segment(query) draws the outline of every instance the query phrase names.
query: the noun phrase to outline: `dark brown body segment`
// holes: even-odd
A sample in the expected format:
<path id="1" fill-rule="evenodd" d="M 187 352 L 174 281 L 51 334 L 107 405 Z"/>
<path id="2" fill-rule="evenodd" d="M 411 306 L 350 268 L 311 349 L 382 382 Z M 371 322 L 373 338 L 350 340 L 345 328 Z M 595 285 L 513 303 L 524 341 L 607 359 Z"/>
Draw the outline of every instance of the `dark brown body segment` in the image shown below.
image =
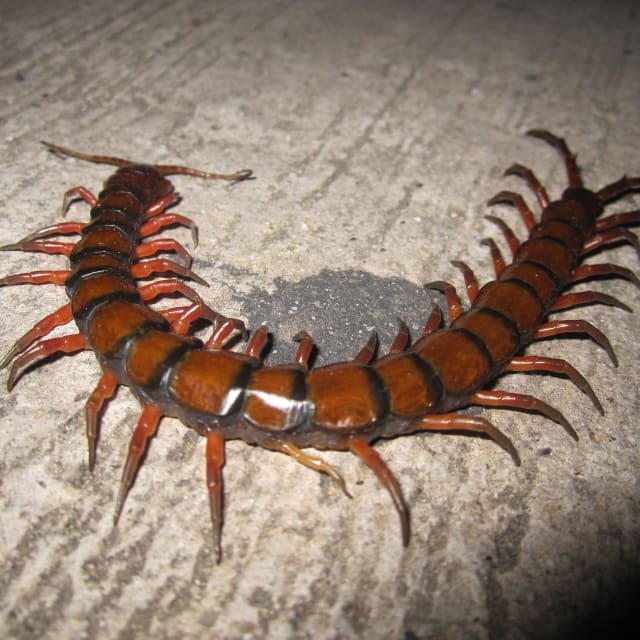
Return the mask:
<path id="1" fill-rule="evenodd" d="M 422 357 L 412 353 L 398 353 L 384 357 L 374 363 L 373 367 L 384 383 L 388 391 L 390 412 L 397 416 L 408 418 L 415 418 L 425 413 L 440 400 L 442 393 L 442 385 L 439 376 L 426 362 Z"/>
<path id="2" fill-rule="evenodd" d="M 463 329 L 475 335 L 485 346 L 493 363 L 503 363 L 520 347 L 520 335 L 517 324 L 508 316 L 488 307 L 471 309 L 457 318 L 451 326 L 457 329 Z"/>
<path id="3" fill-rule="evenodd" d="M 252 424 L 267 431 L 279 432 L 288 430 L 306 422 L 309 406 L 305 381 L 306 373 L 304 367 L 293 365 L 285 365 L 276 367 L 257 369 L 251 373 L 251 377 L 246 389 L 244 405 L 242 411 L 243 417 Z"/>
<path id="4" fill-rule="evenodd" d="M 170 389 L 177 402 L 192 412 L 200 413 L 211 416 L 225 416 L 232 412 L 237 411 L 241 405 L 245 388 L 249 380 L 250 372 L 258 363 L 240 354 L 221 352 L 189 351 L 176 366 L 171 376 Z"/>
<path id="5" fill-rule="evenodd" d="M 484 380 L 489 376 L 493 364 L 486 345 L 473 334 L 464 330 L 451 328 L 441 330 L 429 336 L 421 338 L 411 347 L 412 351 L 428 363 L 436 372 L 445 390 L 447 397 L 465 397 L 476 388 L 479 380 Z"/>
<path id="6" fill-rule="evenodd" d="M 334 430 L 353 430 L 373 425 L 387 415 L 388 411 L 387 393 L 381 381 L 372 368 L 367 365 L 355 362 L 349 362 L 325 366 L 312 371 L 308 374 L 307 387 L 310 401 L 314 407 L 313 422 L 321 427 Z"/>
<path id="7" fill-rule="evenodd" d="M 114 356 L 131 336 L 140 333 L 149 327 L 163 327 L 167 324 L 158 313 L 145 306 L 120 300 L 116 300 L 97 309 L 93 313 L 87 335 L 89 345 L 97 352 L 107 357 Z M 118 317 L 118 322 L 113 322 L 114 317 Z"/>
<path id="8" fill-rule="evenodd" d="M 546 310 L 543 302 L 531 287 L 522 281 L 514 279 L 515 280 L 500 280 L 489 283 L 481 289 L 475 302 L 476 308 L 488 308 L 499 313 L 513 322 L 518 329 L 520 336 L 519 344 L 524 336 L 528 337 L 534 331 L 544 318 Z"/>

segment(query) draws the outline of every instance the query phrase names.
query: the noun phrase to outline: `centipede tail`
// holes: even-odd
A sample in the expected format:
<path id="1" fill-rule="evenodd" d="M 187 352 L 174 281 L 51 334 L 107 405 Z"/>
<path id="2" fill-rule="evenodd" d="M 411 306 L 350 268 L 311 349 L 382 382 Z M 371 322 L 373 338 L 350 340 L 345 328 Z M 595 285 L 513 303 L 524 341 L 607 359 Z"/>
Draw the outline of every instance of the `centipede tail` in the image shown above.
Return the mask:
<path id="1" fill-rule="evenodd" d="M 0 286 L 52 284 L 64 286 L 70 301 L 37 323 L 13 344 L 0 366 L 11 366 L 7 383 L 10 390 L 24 372 L 52 354 L 70 354 L 87 349 L 94 352 L 104 372 L 85 404 L 89 468 L 95 466 L 100 416 L 120 385 L 128 386 L 144 406 L 130 441 L 116 501 L 114 521 L 118 521 L 146 450 L 164 415 L 175 417 L 205 437 L 206 478 L 215 556 L 220 560 L 223 517 L 225 442 L 234 438 L 288 455 L 301 464 L 330 476 L 346 495 L 350 495 L 340 473 L 320 457 L 306 452 L 305 448 L 350 451 L 368 466 L 389 493 L 400 519 L 403 545 L 410 539 L 409 511 L 398 480 L 375 449 L 375 441 L 421 431 L 474 433 L 490 438 L 520 465 L 520 458 L 511 440 L 484 417 L 459 413 L 458 409 L 473 405 L 537 412 L 558 424 L 577 441 L 578 434 L 561 412 L 536 397 L 492 388 L 496 378 L 511 371 L 565 376 L 590 399 L 597 411 L 605 412 L 589 382 L 567 361 L 521 353 L 532 341 L 578 334 L 597 342 L 617 367 L 617 359 L 607 336 L 583 319 L 549 319 L 550 313 L 584 305 L 603 304 L 630 311 L 628 306 L 612 296 L 594 291 L 571 292 L 572 285 L 596 278 L 620 278 L 640 287 L 640 281 L 632 271 L 612 263 L 584 264 L 583 258 L 614 243 L 629 243 L 640 254 L 640 242 L 627 228 L 640 223 L 640 209 L 601 217 L 606 204 L 640 188 L 640 178 L 625 177 L 594 192 L 586 188 L 575 157 L 563 139 L 538 128 L 527 133 L 553 146 L 563 158 L 569 187 L 554 201 L 531 169 L 516 163 L 504 173 L 522 178 L 534 194 L 542 211 L 538 220 L 522 194 L 502 190 L 487 203 L 515 206 L 530 235 L 522 242 L 502 219 L 486 216 L 502 232 L 512 256 L 508 263 L 493 240 L 486 239 L 497 278 L 481 287 L 471 268 L 461 260 L 453 263 L 462 273 L 469 305 L 465 308 L 454 286 L 441 280 L 425 285 L 442 292 L 450 321 L 444 328 L 441 308 L 435 305 L 419 338 L 412 344 L 406 324 L 399 319 L 398 331 L 387 354 L 377 358 L 378 342 L 374 332 L 352 360 L 315 368 L 309 366 L 315 343 L 305 330 L 294 336 L 300 347 L 292 363 L 268 367 L 263 361 L 270 337 L 266 325 L 257 329 L 248 340 L 243 323 L 211 309 L 184 280 L 207 284 L 191 270 L 191 255 L 174 239 L 154 237 L 168 226 L 180 225 L 190 229 L 195 247 L 198 230 L 191 219 L 169 210 L 180 200 L 167 176 L 175 174 L 240 182 L 252 176 L 247 170 L 221 175 L 173 165 L 142 165 L 121 158 L 87 154 L 44 142 L 53 154 L 119 167 L 98 195 L 78 185 L 64 195 L 62 213 L 78 198 L 91 206 L 90 221 L 56 223 L 0 249 L 63 255 L 69 259 L 69 269 L 20 273 L 0 279 Z M 148 303 L 176 293 L 189 303 L 155 311 Z M 194 323 L 205 319 L 213 329 L 205 341 L 193 336 Z M 75 320 L 78 332 L 59 337 L 48 337 L 52 330 Z M 247 340 L 243 353 L 228 349 L 238 339 Z M 172 252 L 179 261 L 157 256 Z"/>

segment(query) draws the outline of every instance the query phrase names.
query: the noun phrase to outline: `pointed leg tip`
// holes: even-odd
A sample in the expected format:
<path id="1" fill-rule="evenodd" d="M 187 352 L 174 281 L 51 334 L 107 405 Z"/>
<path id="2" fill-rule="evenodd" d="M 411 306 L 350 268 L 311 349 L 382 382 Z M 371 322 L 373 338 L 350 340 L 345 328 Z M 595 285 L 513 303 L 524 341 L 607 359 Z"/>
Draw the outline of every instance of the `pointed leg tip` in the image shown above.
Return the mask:
<path id="1" fill-rule="evenodd" d="M 410 545 L 411 532 L 409 519 L 408 512 L 405 512 L 404 517 L 401 516 L 402 543 L 403 547 L 406 548 Z"/>
<path id="2" fill-rule="evenodd" d="M 322 469 L 326 473 L 332 478 L 344 495 L 350 499 L 354 499 L 352 495 L 348 489 L 345 481 L 341 474 L 332 467 L 325 462 L 326 468 Z"/>
<path id="3" fill-rule="evenodd" d="M 222 550 L 221 546 L 222 542 L 222 513 L 221 511 L 222 505 L 218 503 L 216 499 L 210 502 L 211 514 L 212 535 L 211 539 L 212 543 L 212 552 L 216 564 L 220 564 L 222 560 Z M 216 513 L 214 516 L 214 509 Z"/>
<path id="4" fill-rule="evenodd" d="M 7 389 L 10 393 L 11 392 L 15 386 L 19 377 L 19 374 L 15 373 L 14 374 L 13 368 L 12 370 L 7 381 Z"/>
<path id="5" fill-rule="evenodd" d="M 562 140 L 558 136 L 545 129 L 533 128 L 526 131 L 526 135 L 530 137 L 556 142 Z"/>
<path id="6" fill-rule="evenodd" d="M 521 165 L 515 164 L 513 164 L 507 168 L 504 172 L 503 177 L 513 176 L 514 175 L 518 175 L 522 173 L 522 169 Z"/>
<path id="7" fill-rule="evenodd" d="M 95 468 L 95 446 L 93 446 L 89 445 L 88 460 L 88 469 L 92 474 Z"/>
<path id="8" fill-rule="evenodd" d="M 126 498 L 126 492 L 123 496 L 122 488 L 118 496 L 116 503 L 113 519 L 114 526 L 117 526 L 121 515 L 124 504 L 125 496 Z"/>
<path id="9" fill-rule="evenodd" d="M 215 560 L 216 565 L 220 565 L 222 561 L 221 534 L 220 530 L 214 531 L 213 542 L 213 553 Z"/>
<path id="10" fill-rule="evenodd" d="M 600 414 L 602 416 L 606 415 L 605 414 L 604 409 L 601 403 L 598 398 L 592 390 L 591 389 L 591 393 L 587 392 L 588 397 L 591 399 L 593 404 L 595 408 Z"/>
<path id="11" fill-rule="evenodd" d="M 521 459 L 517 450 L 510 439 L 505 436 L 500 432 L 501 437 L 505 439 L 500 441 L 493 438 L 511 457 L 513 462 L 516 467 L 521 467 Z"/>

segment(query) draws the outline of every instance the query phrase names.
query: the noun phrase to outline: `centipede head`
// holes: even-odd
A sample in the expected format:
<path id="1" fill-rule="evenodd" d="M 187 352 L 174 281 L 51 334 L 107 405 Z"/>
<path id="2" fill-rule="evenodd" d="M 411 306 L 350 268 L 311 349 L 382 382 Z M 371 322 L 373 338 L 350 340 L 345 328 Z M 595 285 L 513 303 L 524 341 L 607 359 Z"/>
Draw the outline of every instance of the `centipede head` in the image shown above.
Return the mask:
<path id="1" fill-rule="evenodd" d="M 154 202 L 169 195 L 174 191 L 174 187 L 169 179 L 164 176 L 157 168 L 151 165 L 137 164 L 133 164 L 122 167 L 105 182 L 104 191 L 125 191 L 133 193 L 142 192 L 153 195 L 151 202 Z"/>
<path id="2" fill-rule="evenodd" d="M 597 194 L 590 190 L 585 188 L 568 188 L 563 192 L 562 199 L 567 200 L 580 202 L 584 207 L 593 217 L 595 219 L 602 213 L 603 209 L 602 203 Z"/>

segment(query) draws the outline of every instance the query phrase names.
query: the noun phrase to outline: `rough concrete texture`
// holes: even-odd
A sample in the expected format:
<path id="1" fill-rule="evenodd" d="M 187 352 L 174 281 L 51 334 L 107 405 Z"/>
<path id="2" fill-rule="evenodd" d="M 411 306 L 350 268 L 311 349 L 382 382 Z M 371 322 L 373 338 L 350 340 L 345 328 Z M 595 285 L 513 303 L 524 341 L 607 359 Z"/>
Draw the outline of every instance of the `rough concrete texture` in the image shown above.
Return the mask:
<path id="1" fill-rule="evenodd" d="M 97 191 L 111 169 L 51 156 L 37 143 L 43 139 L 94 152 L 222 170 L 252 167 L 258 179 L 234 187 L 176 177 L 183 201 L 178 210 L 198 222 L 201 234 L 194 267 L 212 286 L 197 289 L 216 308 L 256 325 L 267 321 L 277 337 L 272 361 L 292 356 L 289 337 L 305 327 L 319 340 L 322 362 L 353 357 L 374 325 L 388 347 L 398 315 L 407 319 L 415 336 L 432 304 L 421 283 L 440 278 L 464 286 L 450 259 L 465 259 L 485 282 L 493 273 L 483 238 L 501 234 L 484 216 L 488 197 L 507 187 L 530 195 L 521 181 L 501 175 L 512 162 L 529 164 L 556 195 L 566 179 L 553 149 L 522 134 L 534 125 L 566 135 L 593 186 L 640 173 L 640 17 L 635 0 L 597 1 L 294 2 L 179 2 L 2 0 L 0 115 L 2 245 L 57 220 L 62 193 L 79 183 Z M 239 443 L 228 444 L 222 565 L 212 559 L 202 440 L 175 420 L 163 420 L 116 529 L 112 523 L 115 494 L 129 435 L 140 411 L 136 401 L 122 389 L 104 417 L 96 471 L 88 473 L 82 407 L 100 372 L 91 353 L 59 359 L 23 377 L 12 393 L 1 392 L 0 636 L 7 638 L 315 638 L 594 638 L 628 613 L 640 576 L 640 432 L 637 427 L 639 296 L 632 284 L 608 279 L 592 286 L 627 301 L 636 315 L 597 305 L 562 314 L 591 320 L 609 336 L 621 361 L 616 371 L 601 348 L 587 340 L 557 340 L 536 344 L 528 352 L 567 358 L 590 379 L 607 412 L 603 418 L 569 381 L 549 376 L 506 375 L 498 387 L 535 394 L 562 409 L 581 435 L 578 444 L 547 418 L 509 411 L 482 412 L 514 440 L 523 459 L 520 469 L 493 443 L 483 438 L 426 434 L 380 443 L 378 449 L 401 481 L 412 516 L 412 544 L 402 549 L 397 516 L 386 493 L 359 460 L 342 452 L 324 454 L 343 473 L 354 496 L 348 501 L 329 480 L 282 456 Z M 46 286 L 1 289 L 0 344 L 5 351 L 33 323 L 65 302 L 63 289 Z M 1 273 L 63 266 L 64 258 L 3 252 Z M 623 245 L 595 259 L 638 268 L 634 249 Z M 524 235 L 517 213 L 504 207 L 491 209 Z M 631 210 L 640 200 L 630 196 L 611 209 Z M 86 206 L 75 205 L 70 218 L 86 220 Z M 191 246 L 188 231 L 166 233 Z"/>

